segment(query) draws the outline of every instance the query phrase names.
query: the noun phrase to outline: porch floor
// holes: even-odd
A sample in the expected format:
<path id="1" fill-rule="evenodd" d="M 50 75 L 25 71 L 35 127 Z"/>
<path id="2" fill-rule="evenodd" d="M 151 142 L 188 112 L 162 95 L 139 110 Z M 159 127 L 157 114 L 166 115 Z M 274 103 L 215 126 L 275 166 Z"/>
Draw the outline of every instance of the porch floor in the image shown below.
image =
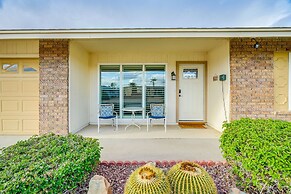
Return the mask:
<path id="1" fill-rule="evenodd" d="M 78 134 L 87 137 L 98 138 L 103 149 L 101 152 L 101 160 L 106 160 L 123 161 L 130 160 L 144 161 L 167 160 L 203 160 L 224 161 L 219 148 L 219 138 L 221 133 L 211 128 L 201 129 L 192 128 L 182 129 L 178 126 L 175 125 L 167 126 L 167 133 L 164 132 L 163 126 L 159 126 L 157 125 L 149 128 L 149 132 L 146 131 L 146 126 L 142 126 L 140 131 L 137 127 L 129 127 L 126 131 L 124 130 L 125 126 L 121 125 L 118 131 L 114 131 L 114 127 L 110 126 L 101 126 L 99 135 L 98 133 L 96 125 L 89 125 L 77 133 Z"/>
<path id="2" fill-rule="evenodd" d="M 89 125 L 76 133 L 85 137 L 89 137 L 101 139 L 106 138 L 148 138 L 152 139 L 159 138 L 212 138 L 216 139 L 220 137 L 221 133 L 216 130 L 209 127 L 205 128 L 181 128 L 177 125 L 171 125 L 167 126 L 167 130 L 166 134 L 163 125 L 154 125 L 153 127 L 149 127 L 149 131 L 148 133 L 145 125 L 141 125 L 141 129 L 136 128 L 138 127 L 132 126 L 128 127 L 125 132 L 125 125 L 120 125 L 117 131 L 115 131 L 115 128 L 110 125 L 102 125 L 100 128 L 100 132 L 98 135 L 97 125 Z"/>

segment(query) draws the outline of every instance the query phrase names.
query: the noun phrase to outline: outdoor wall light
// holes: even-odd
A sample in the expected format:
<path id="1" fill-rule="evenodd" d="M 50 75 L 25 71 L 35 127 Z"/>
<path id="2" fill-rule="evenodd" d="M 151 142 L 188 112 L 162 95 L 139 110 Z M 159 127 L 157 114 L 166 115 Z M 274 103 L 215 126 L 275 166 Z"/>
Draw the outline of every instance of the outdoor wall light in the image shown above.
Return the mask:
<path id="1" fill-rule="evenodd" d="M 174 71 L 172 72 L 171 73 L 171 80 L 176 80 L 176 75 Z"/>
<path id="2" fill-rule="evenodd" d="M 257 49 L 261 46 L 258 41 L 254 38 L 252 38 L 251 41 L 253 41 L 254 39 L 255 43 L 253 46 L 256 50 Z"/>

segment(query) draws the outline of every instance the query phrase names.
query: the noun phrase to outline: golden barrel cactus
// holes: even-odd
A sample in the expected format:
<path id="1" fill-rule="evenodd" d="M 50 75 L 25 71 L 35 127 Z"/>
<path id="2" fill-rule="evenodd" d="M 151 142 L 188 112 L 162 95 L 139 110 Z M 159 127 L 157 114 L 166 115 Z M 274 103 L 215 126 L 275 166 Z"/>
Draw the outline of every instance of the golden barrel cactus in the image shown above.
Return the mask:
<path id="1" fill-rule="evenodd" d="M 168 173 L 168 177 L 173 193 L 174 194 L 217 194 L 217 189 L 215 184 L 211 176 L 199 165 L 195 163 L 185 161 L 187 162 L 182 162 L 175 165 L 170 169 Z"/>
<path id="2" fill-rule="evenodd" d="M 140 167 L 133 172 L 128 179 L 125 186 L 125 190 L 124 193 L 127 194 L 170 194 L 171 190 L 169 182 L 162 170 L 156 167 L 152 164 L 147 164 L 141 167 Z"/>

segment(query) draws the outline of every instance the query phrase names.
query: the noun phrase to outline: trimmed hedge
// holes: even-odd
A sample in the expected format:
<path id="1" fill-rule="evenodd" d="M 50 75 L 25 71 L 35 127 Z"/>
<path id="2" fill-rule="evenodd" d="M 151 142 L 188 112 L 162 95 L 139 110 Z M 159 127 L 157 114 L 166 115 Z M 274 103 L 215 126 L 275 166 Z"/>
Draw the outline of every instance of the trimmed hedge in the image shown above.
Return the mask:
<path id="1" fill-rule="evenodd" d="M 87 175 L 91 172 L 93 168 L 99 161 L 101 148 L 97 139 L 85 138 L 81 136 L 69 134 L 68 136 L 62 136 L 51 134 L 47 134 L 42 136 L 34 136 L 29 139 L 24 141 L 20 141 L 16 144 L 3 149 L 0 155 L 0 193 L 61 193 L 75 188 L 84 181 Z"/>
<path id="2" fill-rule="evenodd" d="M 220 139 L 221 144 L 220 146 L 226 159 L 232 166 L 234 174 L 237 175 L 237 183 L 240 188 L 248 192 L 255 193 L 263 192 L 264 193 L 291 193 L 291 123 L 289 122 L 277 120 L 251 119 L 245 118 L 228 123 L 224 123 L 223 127 L 224 129 L 223 133 Z"/>

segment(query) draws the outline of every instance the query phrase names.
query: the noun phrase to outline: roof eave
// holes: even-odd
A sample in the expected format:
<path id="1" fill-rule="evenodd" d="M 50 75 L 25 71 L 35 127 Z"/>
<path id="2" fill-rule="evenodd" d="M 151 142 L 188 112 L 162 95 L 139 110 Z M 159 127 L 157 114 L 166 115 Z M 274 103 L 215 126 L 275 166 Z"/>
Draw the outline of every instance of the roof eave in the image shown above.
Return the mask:
<path id="1" fill-rule="evenodd" d="M 291 37 L 291 27 L 278 27 L 276 28 L 129 28 L 107 29 L 53 29 L 11 30 L 0 30 L 0 39 L 81 39 L 104 38 L 177 38 L 181 37 L 186 38 L 194 37 L 223 38 L 246 37 Z"/>

